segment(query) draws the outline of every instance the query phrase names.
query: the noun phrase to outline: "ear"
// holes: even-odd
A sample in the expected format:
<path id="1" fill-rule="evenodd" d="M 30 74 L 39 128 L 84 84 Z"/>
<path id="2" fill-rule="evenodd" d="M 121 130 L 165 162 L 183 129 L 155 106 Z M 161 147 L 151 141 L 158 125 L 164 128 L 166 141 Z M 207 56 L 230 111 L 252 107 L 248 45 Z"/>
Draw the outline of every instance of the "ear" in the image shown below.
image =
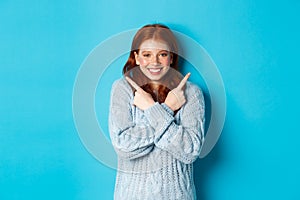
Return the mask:
<path id="1" fill-rule="evenodd" d="M 138 55 L 135 51 L 134 53 L 135 59 L 136 64 L 139 65 L 140 65 L 140 62 L 138 60 Z"/>
<path id="2" fill-rule="evenodd" d="M 173 53 L 171 53 L 170 56 L 170 64 L 173 64 Z"/>

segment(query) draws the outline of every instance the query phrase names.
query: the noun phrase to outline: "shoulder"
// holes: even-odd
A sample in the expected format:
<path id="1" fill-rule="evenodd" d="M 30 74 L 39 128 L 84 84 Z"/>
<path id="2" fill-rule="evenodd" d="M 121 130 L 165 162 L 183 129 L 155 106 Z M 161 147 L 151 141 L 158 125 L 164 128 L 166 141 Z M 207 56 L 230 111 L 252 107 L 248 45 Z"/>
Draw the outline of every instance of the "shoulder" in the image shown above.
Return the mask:
<path id="1" fill-rule="evenodd" d="M 185 95 L 186 99 L 186 103 L 184 107 L 183 106 L 184 111 L 190 114 L 193 113 L 197 113 L 197 111 L 201 113 L 199 116 L 199 117 L 203 117 L 204 116 L 205 108 L 205 102 L 203 93 L 200 87 L 188 81 L 186 84 Z"/>
<path id="2" fill-rule="evenodd" d="M 131 90 L 131 88 L 125 78 L 122 77 L 122 78 L 115 80 L 112 85 L 112 90 L 119 89 Z"/>
<path id="3" fill-rule="evenodd" d="M 121 93 L 126 94 L 132 94 L 132 90 L 130 86 L 126 80 L 126 79 L 122 77 L 122 78 L 115 80 L 112 85 L 111 94 L 117 94 Z"/>
<path id="4" fill-rule="evenodd" d="M 199 96 L 197 97 L 202 98 L 203 98 L 203 93 L 201 88 L 195 84 L 191 82 L 188 81 L 186 84 L 186 86 L 185 93 L 187 97 Z"/>

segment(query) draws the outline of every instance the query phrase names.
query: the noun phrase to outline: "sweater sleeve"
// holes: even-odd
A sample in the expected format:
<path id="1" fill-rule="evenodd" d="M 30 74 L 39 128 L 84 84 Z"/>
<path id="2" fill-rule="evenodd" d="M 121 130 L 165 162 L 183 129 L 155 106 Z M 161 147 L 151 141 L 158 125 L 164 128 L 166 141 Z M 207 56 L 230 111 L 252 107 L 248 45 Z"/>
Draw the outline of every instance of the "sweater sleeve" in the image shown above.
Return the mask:
<path id="1" fill-rule="evenodd" d="M 136 112 L 136 107 L 132 105 L 132 101 L 133 97 L 132 91 L 126 80 L 120 79 L 115 82 L 112 87 L 109 117 L 109 125 L 110 137 L 115 150 L 118 155 L 119 156 L 125 159 L 133 159 L 144 156 L 149 153 L 153 149 L 154 145 L 154 129 L 147 123 L 140 122 L 135 124 L 134 116 L 135 110 Z"/>
<path id="2" fill-rule="evenodd" d="M 177 159 L 187 164 L 194 162 L 196 160 L 200 153 L 204 138 L 204 119 L 205 121 L 204 112 L 204 100 L 203 95 L 201 91 L 197 86 L 189 84 L 185 92 L 186 94 L 187 101 L 183 107 L 178 111 L 180 115 L 180 119 L 177 123 L 170 115 L 170 112 L 166 109 L 166 105 L 161 105 L 157 104 L 147 109 L 145 113 L 148 119 L 150 124 L 155 130 L 155 137 L 154 141 L 155 145 L 163 150 L 167 151 L 173 155 Z"/>

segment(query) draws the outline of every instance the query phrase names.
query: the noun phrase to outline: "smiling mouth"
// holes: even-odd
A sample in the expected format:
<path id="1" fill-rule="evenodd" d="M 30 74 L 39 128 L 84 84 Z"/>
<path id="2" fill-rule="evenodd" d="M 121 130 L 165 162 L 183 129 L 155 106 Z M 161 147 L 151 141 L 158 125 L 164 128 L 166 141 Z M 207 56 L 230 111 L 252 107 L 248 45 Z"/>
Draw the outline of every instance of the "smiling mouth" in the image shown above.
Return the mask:
<path id="1" fill-rule="evenodd" d="M 148 70 L 151 74 L 155 75 L 159 74 L 162 70 L 162 68 L 148 68 Z"/>

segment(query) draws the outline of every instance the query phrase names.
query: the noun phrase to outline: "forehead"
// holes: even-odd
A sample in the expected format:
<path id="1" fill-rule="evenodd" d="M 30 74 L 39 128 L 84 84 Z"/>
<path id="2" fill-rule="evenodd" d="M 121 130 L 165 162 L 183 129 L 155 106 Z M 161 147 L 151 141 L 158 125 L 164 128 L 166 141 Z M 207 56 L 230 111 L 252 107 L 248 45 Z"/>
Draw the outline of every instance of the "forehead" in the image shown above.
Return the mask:
<path id="1" fill-rule="evenodd" d="M 143 50 L 165 50 L 169 51 L 170 50 L 168 44 L 166 42 L 158 40 L 150 39 L 151 40 L 146 40 L 140 45 L 140 49 Z"/>

